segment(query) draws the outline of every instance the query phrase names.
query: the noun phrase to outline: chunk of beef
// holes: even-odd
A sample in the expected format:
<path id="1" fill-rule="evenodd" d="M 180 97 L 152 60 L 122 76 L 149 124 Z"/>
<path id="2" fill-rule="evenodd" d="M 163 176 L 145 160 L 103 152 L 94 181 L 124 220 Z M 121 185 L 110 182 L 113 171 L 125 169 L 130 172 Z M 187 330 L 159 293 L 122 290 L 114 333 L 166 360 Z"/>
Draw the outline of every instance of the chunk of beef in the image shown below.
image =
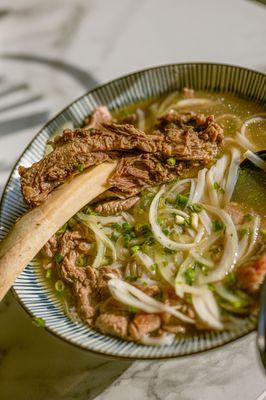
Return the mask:
<path id="1" fill-rule="evenodd" d="M 266 253 L 264 248 L 264 253 L 248 261 L 245 265 L 241 266 L 237 269 L 237 279 L 240 287 L 246 290 L 252 294 L 258 292 L 266 276 Z"/>
<path id="2" fill-rule="evenodd" d="M 182 169 L 182 164 L 178 164 L 175 169 L 171 169 L 160 161 L 154 156 L 150 154 L 142 154 L 137 156 L 123 157 L 121 160 L 113 175 L 110 177 L 109 182 L 116 190 L 116 192 L 125 194 L 127 196 L 133 196 L 138 193 L 144 188 L 150 186 L 172 179 L 180 174 Z"/>
<path id="3" fill-rule="evenodd" d="M 105 106 L 100 106 L 93 110 L 93 111 L 91 115 L 86 118 L 85 117 L 84 124 L 87 126 L 85 127 L 95 128 L 99 128 L 103 123 L 107 123 L 112 121 L 112 117 L 107 107 Z"/>
<path id="4" fill-rule="evenodd" d="M 190 89 L 186 87 L 184 87 L 182 93 L 184 98 L 189 99 L 193 98 L 195 97 L 194 90 L 192 89 Z"/>
<path id="5" fill-rule="evenodd" d="M 132 339 L 136 341 L 140 340 L 143 336 L 147 334 L 155 331 L 160 328 L 161 324 L 161 320 L 159 316 L 157 314 L 153 314 L 139 313 L 134 318 L 132 322 L 130 323 L 129 328 L 129 332 Z"/>
<path id="6" fill-rule="evenodd" d="M 57 240 L 55 235 L 53 235 L 50 239 L 43 247 L 41 251 L 41 252 L 45 257 L 49 257 L 50 258 L 54 257 L 55 253 L 57 252 L 58 244 Z"/>
<path id="7" fill-rule="evenodd" d="M 126 199 L 113 200 L 104 202 L 97 205 L 95 209 L 96 212 L 100 212 L 104 215 L 113 215 L 119 213 L 123 211 L 126 211 L 130 209 L 139 201 L 139 196 L 135 196 L 130 198 Z"/>
<path id="8" fill-rule="evenodd" d="M 96 320 L 95 325 L 103 334 L 107 334 L 125 339 L 127 338 L 127 334 L 129 322 L 129 316 L 127 312 L 125 311 L 115 311 L 112 313 L 106 313 L 100 314 Z"/>

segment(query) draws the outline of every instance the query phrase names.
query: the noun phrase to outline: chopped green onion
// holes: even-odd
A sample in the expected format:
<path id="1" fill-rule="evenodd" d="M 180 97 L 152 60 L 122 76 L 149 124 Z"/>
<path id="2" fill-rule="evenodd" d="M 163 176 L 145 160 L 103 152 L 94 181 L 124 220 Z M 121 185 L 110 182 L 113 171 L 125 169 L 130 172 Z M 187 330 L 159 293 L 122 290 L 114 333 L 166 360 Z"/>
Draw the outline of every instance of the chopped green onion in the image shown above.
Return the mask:
<path id="1" fill-rule="evenodd" d="M 132 250 L 133 254 L 137 253 L 140 249 L 140 246 L 136 245 L 132 247 L 131 248 L 131 252 Z"/>
<path id="2" fill-rule="evenodd" d="M 225 190 L 217 183 L 219 182 L 214 182 L 213 187 L 218 193 L 224 194 L 225 192 Z"/>
<path id="3" fill-rule="evenodd" d="M 196 279 L 197 272 L 193 264 L 192 266 L 188 267 L 185 272 L 184 274 L 185 278 L 187 284 L 191 286 L 195 281 Z"/>
<path id="4" fill-rule="evenodd" d="M 235 272 L 232 272 L 232 271 L 228 273 L 227 276 L 227 280 L 230 285 L 235 285 L 237 282 L 237 280 Z"/>
<path id="5" fill-rule="evenodd" d="M 183 195 L 178 194 L 176 198 L 176 202 L 177 206 L 181 207 L 185 207 L 187 205 L 188 201 L 188 197 Z"/>
<path id="6" fill-rule="evenodd" d="M 250 214 L 245 214 L 243 218 L 244 222 L 251 222 L 253 220 L 253 216 Z"/>
<path id="7" fill-rule="evenodd" d="M 169 263 L 168 261 L 163 261 L 162 265 L 164 266 L 162 267 L 167 267 Z"/>
<path id="8" fill-rule="evenodd" d="M 78 164 L 77 168 L 79 172 L 83 172 L 84 168 L 84 164 L 80 163 L 81 164 Z"/>
<path id="9" fill-rule="evenodd" d="M 66 232 L 68 225 L 68 223 L 65 223 L 56 233 L 56 235 L 64 234 Z"/>
<path id="10" fill-rule="evenodd" d="M 167 228 L 165 228 L 162 230 L 165 235 L 168 236 L 169 236 L 170 232 Z"/>
<path id="11" fill-rule="evenodd" d="M 48 279 L 50 279 L 52 274 L 52 270 L 51 269 L 47 269 L 45 274 L 45 278 Z"/>
<path id="12" fill-rule="evenodd" d="M 187 227 L 185 226 L 190 226 L 191 224 L 191 219 L 189 216 L 187 219 L 186 217 L 181 225 Z"/>
<path id="13" fill-rule="evenodd" d="M 130 226 L 130 224 L 126 222 L 122 224 L 122 229 L 123 227 L 124 231 L 132 231 L 133 228 L 131 224 Z"/>
<path id="14" fill-rule="evenodd" d="M 200 213 L 201 212 L 203 208 L 200 204 L 195 203 L 188 206 L 188 208 L 192 211 L 196 213 Z"/>
<path id="15" fill-rule="evenodd" d="M 217 232 L 223 230 L 225 228 L 223 223 L 222 222 L 218 220 L 214 220 L 213 222 L 212 220 L 212 226 L 214 231 Z"/>
<path id="16" fill-rule="evenodd" d="M 36 326 L 40 328 L 46 327 L 45 326 L 45 320 L 43 318 L 39 317 L 35 317 L 34 319 L 33 317 L 32 323 Z"/>
<path id="17" fill-rule="evenodd" d="M 58 253 L 55 255 L 55 261 L 57 265 L 61 264 L 63 262 L 64 258 L 64 256 L 62 254 Z"/>
<path id="18" fill-rule="evenodd" d="M 61 280 L 57 280 L 55 283 L 55 288 L 57 292 L 61 292 L 64 291 L 65 286 L 63 281 Z"/>
<path id="19" fill-rule="evenodd" d="M 167 159 L 167 163 L 169 166 L 173 166 L 176 165 L 176 159 L 172 157 Z"/>
<path id="20" fill-rule="evenodd" d="M 158 267 L 159 266 L 155 263 L 150 266 L 150 267 L 153 272 L 157 272 Z"/>
<path id="21" fill-rule="evenodd" d="M 88 261 L 86 256 L 85 255 L 81 255 L 77 257 L 75 263 L 78 266 L 82 267 L 86 266 Z"/>
<path id="22" fill-rule="evenodd" d="M 136 307 L 130 306 L 128 306 L 129 311 L 133 313 L 137 313 L 139 311 Z"/>
<path id="23" fill-rule="evenodd" d="M 112 226 L 112 228 L 117 230 L 121 230 L 121 225 L 120 225 L 117 223 L 113 223 Z"/>
<path id="24" fill-rule="evenodd" d="M 134 276 L 127 276 L 126 279 L 127 280 L 130 282 L 135 282 L 138 278 Z"/>
<path id="25" fill-rule="evenodd" d="M 70 228 L 72 228 L 77 224 L 77 220 L 75 218 L 71 218 L 68 222 L 69 223 L 67 223 Z"/>

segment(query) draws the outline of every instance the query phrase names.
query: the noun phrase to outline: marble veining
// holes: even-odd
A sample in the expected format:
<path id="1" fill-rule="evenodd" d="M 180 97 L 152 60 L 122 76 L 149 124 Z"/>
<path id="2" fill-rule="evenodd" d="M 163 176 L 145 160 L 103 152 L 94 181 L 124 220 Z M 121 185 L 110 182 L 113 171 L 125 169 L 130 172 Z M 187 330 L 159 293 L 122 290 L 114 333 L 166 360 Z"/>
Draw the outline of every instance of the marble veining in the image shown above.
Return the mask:
<path id="1" fill-rule="evenodd" d="M 14 101 L 29 95 L 41 95 L 41 100 L 22 108 L 0 113 L 0 121 L 37 111 L 47 111 L 51 117 L 71 101 L 84 92 L 84 87 L 72 77 L 44 65 L 1 59 L 1 53 L 24 53 L 43 56 L 70 62 L 91 73 L 100 83 L 135 70 L 164 63 L 191 61 L 205 61 L 222 62 L 241 65 L 265 71 L 266 8 L 262 4 L 247 0 L 177 0 L 45 0 L 0 0 L 0 94 L 5 85 L 26 82 L 28 86 L 28 93 L 17 93 L 15 98 L 0 98 L 0 109 Z M 60 399 L 139 400 L 265 400 L 266 380 L 258 362 L 255 344 L 255 333 L 215 351 L 168 361 L 129 362 L 109 359 L 77 349 L 33 325 L 30 318 L 10 294 L 0 306 L 0 400 L 56 400 Z M 0 135 L 0 196 L 12 165 L 41 126 L 30 127 L 5 135 Z"/>

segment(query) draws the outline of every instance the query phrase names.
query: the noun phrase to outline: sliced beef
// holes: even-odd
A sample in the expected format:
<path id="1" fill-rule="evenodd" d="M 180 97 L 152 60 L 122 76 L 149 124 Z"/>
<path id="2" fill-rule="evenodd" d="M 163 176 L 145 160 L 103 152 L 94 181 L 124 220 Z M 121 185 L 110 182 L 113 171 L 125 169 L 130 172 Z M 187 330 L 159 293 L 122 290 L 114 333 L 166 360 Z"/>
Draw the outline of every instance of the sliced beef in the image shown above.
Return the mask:
<path id="1" fill-rule="evenodd" d="M 52 190 L 72 176 L 80 172 L 85 168 L 110 160 L 115 157 L 121 159 L 116 172 L 110 181 L 118 190 L 127 194 L 137 193 L 143 187 L 158 183 L 169 179 L 169 175 L 176 176 L 176 171 L 180 172 L 180 161 L 189 161 L 207 163 L 217 155 L 218 149 L 218 144 L 222 142 L 222 130 L 213 120 L 212 116 L 208 117 L 194 113 L 180 114 L 172 111 L 160 119 L 155 131 L 151 134 L 146 134 L 132 125 L 101 122 L 100 128 L 65 130 L 62 135 L 53 141 L 54 150 L 40 161 L 33 164 L 30 168 L 20 167 L 19 171 L 21 178 L 21 186 L 24 198 L 30 207 L 41 204 L 47 197 Z M 172 170 L 172 175 L 166 162 L 168 157 L 175 157 L 176 165 Z M 124 181 L 127 185 L 123 191 Z M 137 155 L 132 157 L 132 152 Z M 122 153 L 124 156 L 121 160 Z"/>
<path id="2" fill-rule="evenodd" d="M 86 126 L 87 127 L 94 128 L 98 128 L 104 123 L 108 123 L 112 121 L 112 116 L 106 106 L 100 106 L 95 109 L 94 110 L 91 115 L 86 118 L 85 117 L 84 123 Z"/>
<path id="3" fill-rule="evenodd" d="M 121 160 L 116 170 L 109 180 L 109 182 L 116 190 L 116 192 L 125 194 L 127 196 L 133 196 L 138 193 L 144 188 L 150 186 L 172 179 L 180 174 L 182 170 L 182 164 L 178 164 L 174 169 L 171 169 L 160 161 L 154 156 L 150 154 L 140 154 L 142 155 L 123 157 Z"/>
<path id="4" fill-rule="evenodd" d="M 65 181 L 72 175 L 79 173 L 79 167 L 82 166 L 82 169 L 91 166 L 100 164 L 111 159 L 110 155 L 102 152 L 89 152 L 87 144 L 81 141 L 77 141 L 73 142 L 69 142 L 62 146 L 56 149 L 38 162 L 27 168 L 20 166 L 19 170 L 22 192 L 25 200 L 30 207 L 38 206 L 44 201 L 52 190 Z"/>
<path id="5" fill-rule="evenodd" d="M 242 288 L 253 294 L 258 292 L 266 276 L 266 250 L 264 247 L 264 251 L 259 256 L 257 255 L 252 259 L 242 266 L 239 267 L 237 271 L 237 279 L 240 286 Z"/>
<path id="6" fill-rule="evenodd" d="M 190 88 L 184 87 L 182 93 L 184 98 L 189 99 L 194 98 L 195 96 L 194 90 L 192 89 L 188 89 Z"/>
<path id="7" fill-rule="evenodd" d="M 127 338 L 128 327 L 129 323 L 129 316 L 127 312 L 125 311 L 114 311 L 111 313 L 106 313 L 100 314 L 96 320 L 95 325 L 103 334 L 107 334 L 125 339 Z"/>
<path id="8" fill-rule="evenodd" d="M 159 316 L 157 314 L 153 314 L 139 313 L 134 318 L 132 322 L 130 323 L 129 328 L 129 333 L 132 339 L 136 341 L 140 340 L 141 338 L 147 334 L 155 331 L 160 328 L 161 324 L 161 320 Z"/>
<path id="9" fill-rule="evenodd" d="M 139 197 L 138 196 L 134 196 L 127 199 L 123 199 L 107 201 L 99 204 L 96 206 L 95 211 L 100 213 L 104 215 L 114 215 L 123 211 L 126 211 L 130 209 L 139 201 Z"/>

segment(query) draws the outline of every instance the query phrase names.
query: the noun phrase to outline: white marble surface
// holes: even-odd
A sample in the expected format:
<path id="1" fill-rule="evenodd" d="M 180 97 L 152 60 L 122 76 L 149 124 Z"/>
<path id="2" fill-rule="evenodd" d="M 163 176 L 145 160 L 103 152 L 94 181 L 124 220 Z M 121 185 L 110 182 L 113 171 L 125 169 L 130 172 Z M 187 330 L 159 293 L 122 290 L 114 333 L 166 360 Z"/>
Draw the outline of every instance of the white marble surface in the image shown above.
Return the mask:
<path id="1" fill-rule="evenodd" d="M 245 0 L 48 0 L 0 0 L 0 53 L 24 53 L 55 58 L 70 62 L 88 71 L 101 82 L 109 80 L 134 70 L 165 63 L 189 61 L 210 61 L 237 64 L 266 71 L 266 8 L 257 2 Z M 266 398 L 262 393 L 266 390 L 266 379 L 259 366 L 255 346 L 255 336 L 251 335 L 239 341 L 212 352 L 170 361 L 154 362 L 139 362 L 111 361 L 82 351 L 64 343 L 32 325 L 28 316 L 9 294 L 0 308 L 0 400 L 84 399 L 113 400 L 136 399 L 163 400 L 259 400 Z M 0 81 L 0 124 L 3 120 L 36 111 L 48 111 L 51 116 L 76 97 L 84 92 L 84 87 L 69 76 L 43 65 L 0 59 L 0 76 L 4 76 L 5 81 Z M 0 193 L 12 165 L 23 149 L 38 130 L 38 126 L 7 135 L 0 134 Z M 22 92 L 10 97 L 1 97 L 1 90 L 8 85 L 21 82 L 29 83 L 29 93 L 43 95 L 42 99 L 32 105 L 2 113 L 1 108 L 28 95 Z"/>

